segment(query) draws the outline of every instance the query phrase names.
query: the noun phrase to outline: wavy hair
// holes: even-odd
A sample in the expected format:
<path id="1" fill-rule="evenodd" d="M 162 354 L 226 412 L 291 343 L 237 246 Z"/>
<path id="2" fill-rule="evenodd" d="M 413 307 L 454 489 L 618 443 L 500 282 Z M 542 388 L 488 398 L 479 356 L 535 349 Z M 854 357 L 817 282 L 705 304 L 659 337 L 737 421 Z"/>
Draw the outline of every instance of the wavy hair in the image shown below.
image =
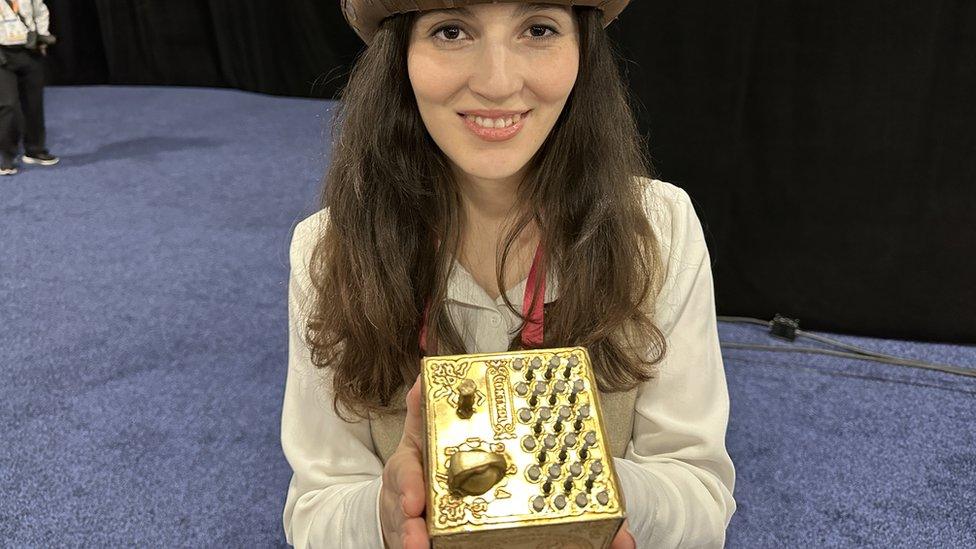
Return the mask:
<path id="1" fill-rule="evenodd" d="M 419 330 L 425 302 L 431 299 L 427 340 L 436 340 L 441 355 L 469 353 L 450 319 L 445 300 L 448 278 L 460 245 L 462 222 L 461 196 L 447 157 L 430 137 L 420 116 L 407 73 L 407 49 L 416 11 L 389 17 L 355 63 L 341 95 L 332 125 L 333 155 L 325 177 L 320 204 L 327 209 L 327 222 L 314 244 L 308 271 L 315 291 L 304 319 L 304 338 L 315 366 L 333 371 L 334 408 L 341 416 L 340 403 L 361 418 L 402 409 L 390 402 L 399 388 L 411 385 L 420 370 Z M 554 269 L 560 283 L 558 300 L 547 304 L 543 348 L 581 345 L 588 348 L 601 392 L 623 391 L 656 376 L 654 366 L 666 353 L 666 339 L 653 321 L 653 303 L 662 281 L 660 252 L 641 199 L 652 168 L 635 123 L 626 86 L 617 66 L 618 55 L 603 29 L 602 12 L 591 7 L 573 7 L 579 30 L 580 64 L 576 83 L 552 130 L 529 163 L 516 200 L 525 208 L 506 235 L 495 281 L 501 289 L 505 261 L 521 230 L 534 220 L 540 231 L 547 269 Z M 508 349 L 521 349 L 521 327 Z M 524 316 L 505 296 L 505 303 L 524 323 Z"/>

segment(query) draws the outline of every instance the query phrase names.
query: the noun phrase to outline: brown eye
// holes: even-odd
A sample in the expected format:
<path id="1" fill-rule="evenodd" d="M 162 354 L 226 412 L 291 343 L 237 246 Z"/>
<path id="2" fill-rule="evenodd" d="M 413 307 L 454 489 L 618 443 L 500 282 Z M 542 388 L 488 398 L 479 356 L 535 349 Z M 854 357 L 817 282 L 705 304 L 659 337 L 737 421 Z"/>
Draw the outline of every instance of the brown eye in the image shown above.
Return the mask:
<path id="1" fill-rule="evenodd" d="M 445 42 L 453 42 L 457 41 L 458 35 L 463 32 L 458 25 L 446 25 L 438 28 L 432 35 L 435 39 Z M 436 35 L 443 33 L 445 38 L 441 38 Z"/>
<path id="2" fill-rule="evenodd" d="M 545 39 L 553 37 L 559 34 L 552 27 L 545 25 L 533 25 L 529 27 L 532 38 L 537 39 Z M 546 35 L 544 34 L 546 30 L 552 31 L 553 35 Z M 540 32 L 543 34 L 536 34 L 536 32 Z"/>

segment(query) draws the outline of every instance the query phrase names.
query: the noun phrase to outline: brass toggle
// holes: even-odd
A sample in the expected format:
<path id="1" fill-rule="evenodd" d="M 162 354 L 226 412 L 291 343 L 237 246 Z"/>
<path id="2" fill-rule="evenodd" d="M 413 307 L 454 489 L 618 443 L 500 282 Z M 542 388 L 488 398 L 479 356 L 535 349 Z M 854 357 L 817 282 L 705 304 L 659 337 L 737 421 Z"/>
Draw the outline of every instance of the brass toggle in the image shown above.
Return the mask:
<path id="1" fill-rule="evenodd" d="M 458 387 L 459 401 L 457 409 L 457 415 L 463 419 L 468 419 L 473 415 L 476 390 L 476 384 L 470 379 L 465 379 Z"/>

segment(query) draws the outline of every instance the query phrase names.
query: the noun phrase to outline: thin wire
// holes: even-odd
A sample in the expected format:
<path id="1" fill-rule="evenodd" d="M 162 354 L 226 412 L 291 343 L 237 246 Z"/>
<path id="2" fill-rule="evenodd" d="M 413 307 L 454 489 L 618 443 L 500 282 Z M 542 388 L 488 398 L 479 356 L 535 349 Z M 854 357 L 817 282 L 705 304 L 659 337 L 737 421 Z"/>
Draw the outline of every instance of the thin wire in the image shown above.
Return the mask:
<path id="1" fill-rule="evenodd" d="M 854 352 L 844 352 L 818 348 L 787 345 L 767 345 L 730 342 L 721 342 L 722 347 L 730 348 L 763 350 L 781 352 L 799 352 L 819 354 L 864 360 L 871 360 L 879 362 L 938 371 L 968 377 L 976 377 L 976 366 L 968 368 L 903 358 L 876 352 L 830 338 L 796 329 L 795 332 L 798 337 L 806 337 L 845 349 Z M 768 327 L 772 326 L 772 322 L 748 317 L 718 316 L 718 320 L 730 322 L 750 323 Z"/>

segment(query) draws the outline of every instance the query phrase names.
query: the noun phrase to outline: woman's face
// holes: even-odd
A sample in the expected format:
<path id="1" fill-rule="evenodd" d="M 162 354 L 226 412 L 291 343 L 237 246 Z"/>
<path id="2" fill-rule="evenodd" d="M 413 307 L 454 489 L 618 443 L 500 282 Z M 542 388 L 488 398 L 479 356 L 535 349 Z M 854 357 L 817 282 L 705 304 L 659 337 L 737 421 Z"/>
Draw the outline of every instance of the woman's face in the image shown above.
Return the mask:
<path id="1" fill-rule="evenodd" d="M 513 2 L 475 4 L 460 8 L 422 12 L 415 21 L 408 48 L 408 71 L 420 114 L 430 135 L 461 174 L 475 179 L 496 180 L 507 178 L 520 172 L 548 136 L 564 106 L 577 78 L 579 62 L 578 29 L 571 7 Z M 463 114 L 471 111 L 504 111 L 500 113 L 483 112 L 482 125 Z"/>

